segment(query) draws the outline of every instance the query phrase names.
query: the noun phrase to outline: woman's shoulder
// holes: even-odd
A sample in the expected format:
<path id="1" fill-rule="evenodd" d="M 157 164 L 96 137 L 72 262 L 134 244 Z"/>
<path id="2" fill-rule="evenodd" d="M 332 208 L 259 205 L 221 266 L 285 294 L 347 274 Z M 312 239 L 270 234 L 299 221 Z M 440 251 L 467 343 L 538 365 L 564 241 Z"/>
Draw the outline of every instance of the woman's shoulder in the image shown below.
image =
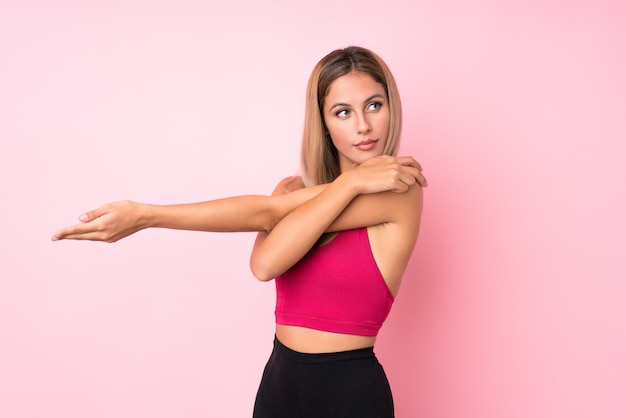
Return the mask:
<path id="1" fill-rule="evenodd" d="M 274 194 L 284 194 L 291 193 L 297 190 L 304 188 L 304 184 L 303 181 L 302 176 L 289 176 L 280 181 L 274 190 Z"/>

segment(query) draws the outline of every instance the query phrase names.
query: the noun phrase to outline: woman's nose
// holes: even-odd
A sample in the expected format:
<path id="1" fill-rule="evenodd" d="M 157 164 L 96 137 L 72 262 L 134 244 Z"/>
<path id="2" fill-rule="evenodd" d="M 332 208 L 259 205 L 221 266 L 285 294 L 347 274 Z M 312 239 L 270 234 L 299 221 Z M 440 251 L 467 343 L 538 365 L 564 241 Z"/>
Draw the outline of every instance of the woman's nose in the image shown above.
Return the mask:
<path id="1" fill-rule="evenodd" d="M 360 135 L 361 134 L 369 132 L 372 128 L 370 123 L 366 115 L 362 114 L 357 116 L 357 131 Z"/>

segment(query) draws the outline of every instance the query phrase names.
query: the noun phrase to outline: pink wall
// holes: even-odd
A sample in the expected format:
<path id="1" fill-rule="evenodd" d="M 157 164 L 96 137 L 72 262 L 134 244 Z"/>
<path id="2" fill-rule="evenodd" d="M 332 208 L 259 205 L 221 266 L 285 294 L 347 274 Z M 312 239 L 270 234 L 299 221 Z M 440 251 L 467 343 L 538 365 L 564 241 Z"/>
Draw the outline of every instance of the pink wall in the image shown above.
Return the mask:
<path id="1" fill-rule="evenodd" d="M 287 1 L 259 2 L 242 0 L 219 6 L 198 1 L 66 2 L 0 2 L 0 208 L 3 237 L 0 244 L 0 417 L 249 417 L 261 370 L 272 346 L 273 286 L 254 281 L 246 265 L 253 234 L 222 235 L 158 230 L 144 232 L 117 244 L 49 242 L 51 232 L 75 221 L 76 216 L 107 201 L 126 198 L 157 203 L 196 201 L 243 193 L 268 193 L 279 179 L 297 171 L 305 83 L 314 63 L 329 50 L 355 43 L 377 50 L 395 71 L 403 96 L 406 116 L 403 152 L 418 157 L 429 176 L 422 234 L 394 310 L 379 339 L 378 351 L 392 382 L 399 417 L 459 418 L 626 417 L 626 295 L 624 251 L 626 200 L 626 110 L 625 7 L 621 1 L 459 1 L 377 1 L 309 2 L 306 10 Z"/>

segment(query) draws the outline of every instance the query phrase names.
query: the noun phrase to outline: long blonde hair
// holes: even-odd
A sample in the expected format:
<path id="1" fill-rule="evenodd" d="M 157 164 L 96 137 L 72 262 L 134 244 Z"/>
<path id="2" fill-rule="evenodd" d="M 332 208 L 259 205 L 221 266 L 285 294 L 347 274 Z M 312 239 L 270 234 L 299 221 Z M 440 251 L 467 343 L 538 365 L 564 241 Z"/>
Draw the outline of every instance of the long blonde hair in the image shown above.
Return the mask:
<path id="1" fill-rule="evenodd" d="M 361 72 L 369 75 L 377 82 L 383 86 L 386 92 L 390 110 L 390 123 L 383 155 L 396 155 L 401 133 L 402 115 L 400 97 L 393 75 L 383 60 L 370 50 L 361 47 L 353 46 L 346 48 L 333 51 L 320 60 L 314 68 L 308 82 L 306 97 L 305 118 L 301 157 L 301 172 L 305 186 L 328 183 L 333 181 L 341 174 L 337 150 L 333 144 L 323 119 L 323 105 L 331 84 L 335 79 L 352 72 Z"/>

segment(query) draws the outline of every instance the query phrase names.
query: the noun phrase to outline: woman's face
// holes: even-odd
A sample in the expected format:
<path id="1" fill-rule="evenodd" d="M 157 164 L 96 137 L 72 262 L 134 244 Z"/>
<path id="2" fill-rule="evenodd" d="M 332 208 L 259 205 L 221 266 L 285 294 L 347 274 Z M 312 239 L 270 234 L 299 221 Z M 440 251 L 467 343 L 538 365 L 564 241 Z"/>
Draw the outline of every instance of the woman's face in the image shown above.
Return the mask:
<path id="1" fill-rule="evenodd" d="M 352 72 L 338 78 L 331 83 L 328 93 L 324 101 L 323 114 L 327 129 L 338 152 L 341 171 L 348 170 L 368 159 L 382 154 L 388 134 L 390 115 L 388 101 L 384 87 L 369 75 L 361 72 Z"/>

